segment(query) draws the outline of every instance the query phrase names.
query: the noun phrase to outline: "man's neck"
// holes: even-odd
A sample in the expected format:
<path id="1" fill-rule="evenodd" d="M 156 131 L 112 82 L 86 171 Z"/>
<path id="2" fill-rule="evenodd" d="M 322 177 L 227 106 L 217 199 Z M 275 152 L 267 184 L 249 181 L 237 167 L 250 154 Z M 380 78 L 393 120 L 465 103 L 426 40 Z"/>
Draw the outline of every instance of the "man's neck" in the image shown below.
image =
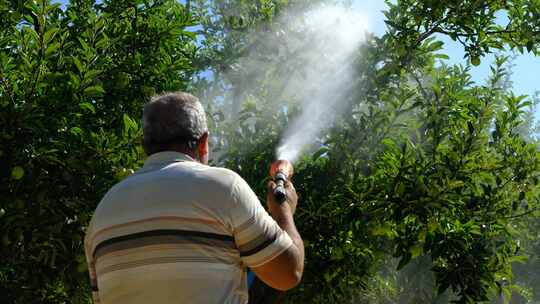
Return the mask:
<path id="1" fill-rule="evenodd" d="M 194 160 L 198 162 L 200 162 L 200 161 L 196 153 L 193 151 L 186 149 L 180 148 L 176 148 L 178 149 L 171 150 L 173 151 L 188 155 L 189 156 Z"/>

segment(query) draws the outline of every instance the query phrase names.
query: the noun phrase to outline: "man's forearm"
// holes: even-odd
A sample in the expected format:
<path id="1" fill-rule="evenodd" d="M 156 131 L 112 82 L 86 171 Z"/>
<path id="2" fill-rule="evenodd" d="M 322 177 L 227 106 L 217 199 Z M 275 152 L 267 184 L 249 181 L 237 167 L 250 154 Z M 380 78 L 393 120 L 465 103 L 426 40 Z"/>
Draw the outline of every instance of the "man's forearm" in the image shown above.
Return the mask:
<path id="1" fill-rule="evenodd" d="M 299 233 L 296 228 L 293 217 L 290 211 L 286 210 L 281 210 L 272 215 L 278 224 L 291 238 L 296 248 L 296 252 L 295 256 L 297 261 L 297 270 L 301 276 L 303 272 L 304 262 L 304 246 L 303 241 Z"/>

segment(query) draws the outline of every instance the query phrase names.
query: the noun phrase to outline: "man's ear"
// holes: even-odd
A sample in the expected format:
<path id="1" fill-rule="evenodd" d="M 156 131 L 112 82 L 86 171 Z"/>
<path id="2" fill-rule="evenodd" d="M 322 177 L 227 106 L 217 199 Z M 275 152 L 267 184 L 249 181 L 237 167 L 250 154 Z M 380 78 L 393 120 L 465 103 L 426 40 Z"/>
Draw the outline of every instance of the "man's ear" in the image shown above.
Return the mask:
<path id="1" fill-rule="evenodd" d="M 199 138 L 198 143 L 198 147 L 197 145 L 198 152 L 200 156 L 203 156 L 208 154 L 209 147 L 208 142 L 209 138 L 209 134 L 210 133 L 206 132 Z"/>

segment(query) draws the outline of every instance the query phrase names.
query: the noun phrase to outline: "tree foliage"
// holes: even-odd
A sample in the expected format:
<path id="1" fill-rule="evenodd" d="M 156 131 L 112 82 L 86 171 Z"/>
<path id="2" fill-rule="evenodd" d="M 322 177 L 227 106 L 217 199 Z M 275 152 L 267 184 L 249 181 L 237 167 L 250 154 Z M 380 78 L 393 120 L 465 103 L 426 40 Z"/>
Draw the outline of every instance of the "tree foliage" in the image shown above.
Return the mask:
<path id="1" fill-rule="evenodd" d="M 3 25 L 0 34 L 0 114 L 1 214 L 0 225 L 2 234 L 0 280 L 1 301 L 8 303 L 58 303 L 87 301 L 88 293 L 86 268 L 81 240 L 90 215 L 106 189 L 129 173 L 143 157 L 139 146 L 140 127 L 137 121 L 144 101 L 157 91 L 183 89 L 191 76 L 193 54 L 196 49 L 193 34 L 184 30 L 194 22 L 183 6 L 173 1 L 105 1 L 100 4 L 83 0 L 71 2 L 65 11 L 49 1 L 4 1 L 0 3 L 0 19 Z"/>
<path id="2" fill-rule="evenodd" d="M 473 65 L 478 65 L 482 56 L 495 50 L 500 50 L 506 47 L 518 50 L 521 54 L 525 51 L 538 53 L 540 26 L 539 20 L 540 12 L 538 2 L 534 0 L 518 1 L 499 0 L 495 1 L 485 0 L 457 1 L 430 1 L 402 0 L 395 4 L 390 1 L 385 1 L 389 6 L 386 23 L 394 30 L 394 37 L 401 42 L 401 53 L 407 53 L 407 48 L 418 46 L 422 41 L 436 33 L 446 35 L 463 45 L 466 55 Z"/>

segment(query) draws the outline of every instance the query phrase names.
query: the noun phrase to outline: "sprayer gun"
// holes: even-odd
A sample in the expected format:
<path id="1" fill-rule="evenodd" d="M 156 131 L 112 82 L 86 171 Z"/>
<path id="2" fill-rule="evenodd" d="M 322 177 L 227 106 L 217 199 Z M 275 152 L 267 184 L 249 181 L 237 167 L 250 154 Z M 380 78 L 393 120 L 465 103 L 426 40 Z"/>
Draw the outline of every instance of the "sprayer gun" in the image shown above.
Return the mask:
<path id="1" fill-rule="evenodd" d="M 287 199 L 287 195 L 285 187 L 285 183 L 292 177 L 293 173 L 293 166 L 289 161 L 285 160 L 276 160 L 271 166 L 270 171 L 270 175 L 275 183 L 276 186 L 273 192 L 274 197 L 279 204 L 284 203 Z"/>

